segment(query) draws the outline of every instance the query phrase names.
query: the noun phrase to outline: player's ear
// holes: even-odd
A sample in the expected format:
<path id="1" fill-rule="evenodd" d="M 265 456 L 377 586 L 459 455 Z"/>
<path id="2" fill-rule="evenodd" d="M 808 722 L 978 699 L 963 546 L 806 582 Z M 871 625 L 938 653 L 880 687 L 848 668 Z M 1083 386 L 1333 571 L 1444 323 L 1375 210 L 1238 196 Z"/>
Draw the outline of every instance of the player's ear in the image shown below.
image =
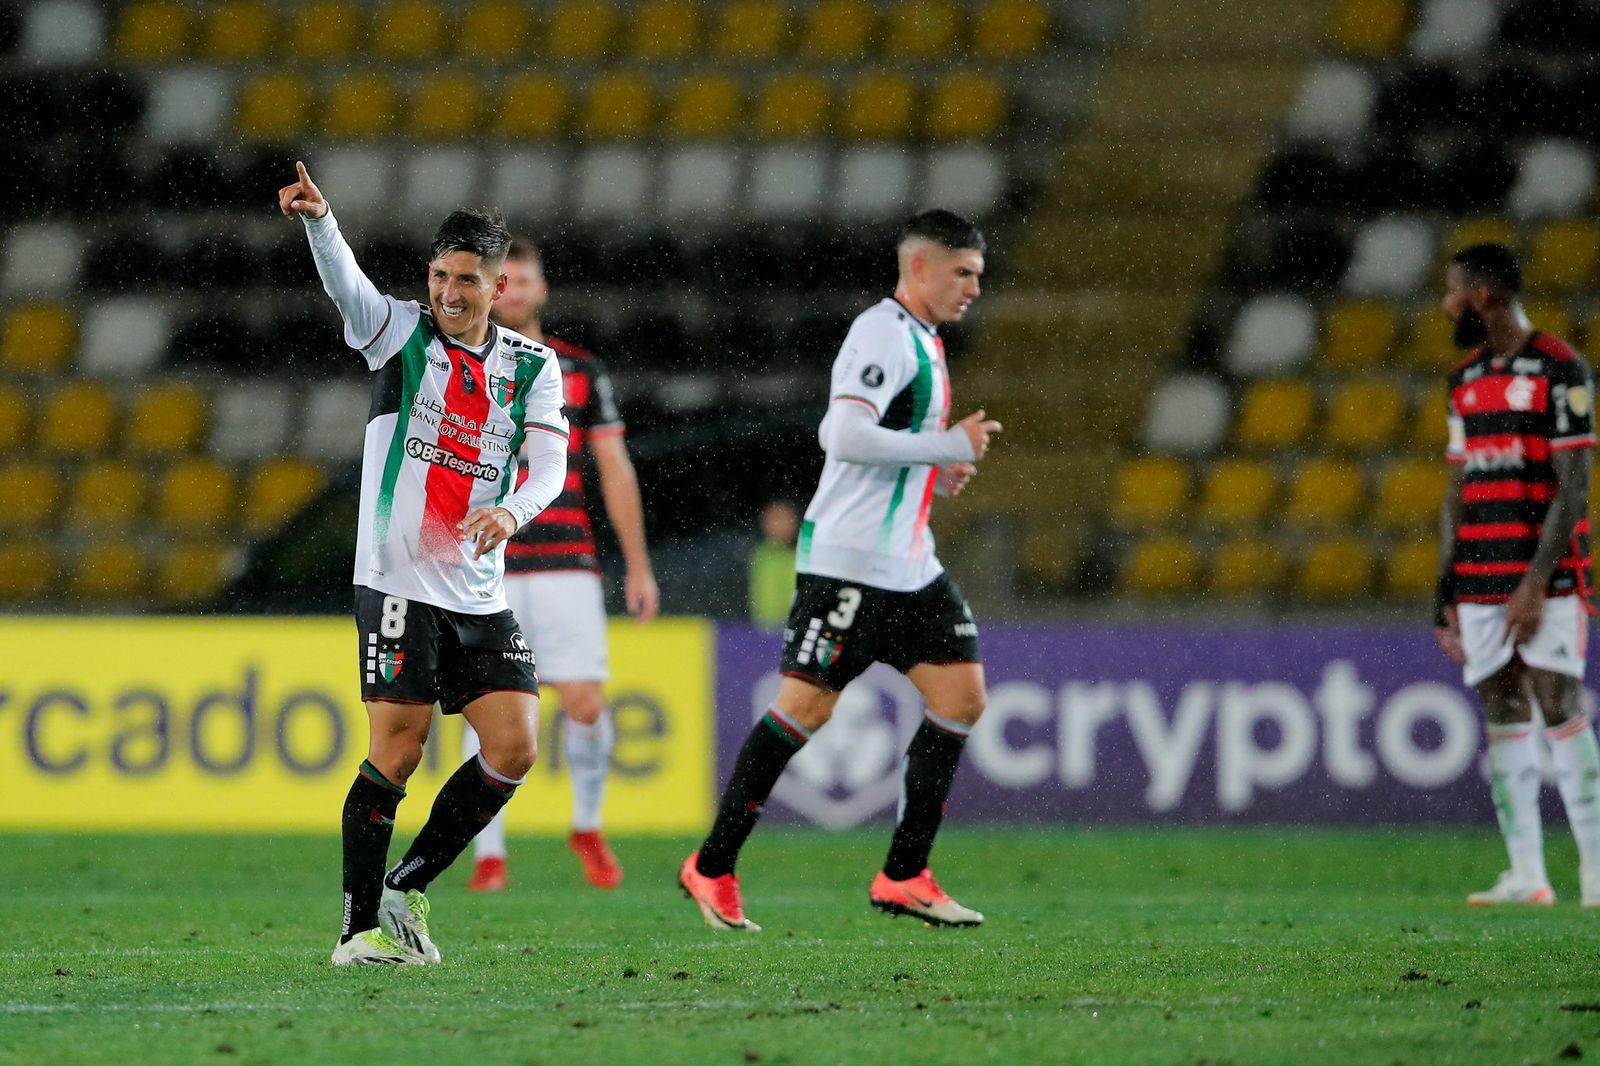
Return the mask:
<path id="1" fill-rule="evenodd" d="M 494 298 L 497 299 L 503 294 L 507 287 L 508 283 L 508 275 L 503 272 L 497 276 L 494 289 Z"/>

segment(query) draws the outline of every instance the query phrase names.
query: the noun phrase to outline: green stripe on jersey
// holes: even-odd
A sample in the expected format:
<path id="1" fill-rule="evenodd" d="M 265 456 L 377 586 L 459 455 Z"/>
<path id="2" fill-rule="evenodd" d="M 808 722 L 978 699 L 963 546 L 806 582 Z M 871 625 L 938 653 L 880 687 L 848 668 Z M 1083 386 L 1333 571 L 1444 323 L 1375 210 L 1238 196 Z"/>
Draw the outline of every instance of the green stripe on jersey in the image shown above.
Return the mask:
<path id="1" fill-rule="evenodd" d="M 809 566 L 811 549 L 815 523 L 811 521 L 802 521 L 797 546 L 797 565 L 802 568 Z"/>
<path id="2" fill-rule="evenodd" d="M 933 370 L 932 361 L 913 327 L 911 334 L 917 357 L 917 372 L 912 384 L 914 409 L 910 422 L 909 431 L 913 434 L 920 433 L 932 402 L 933 382 Z M 890 549 L 895 518 L 903 500 L 911 467 L 907 466 L 900 469 L 886 514 L 881 528 L 876 551 L 887 554 Z"/>
<path id="3" fill-rule="evenodd" d="M 428 316 L 420 316 L 417 326 L 400 351 L 393 358 L 402 359 L 402 385 L 394 429 L 381 481 L 375 520 L 375 540 L 378 545 L 386 544 L 393 508 L 395 487 L 405 458 L 405 442 L 423 370 L 427 365 L 426 350 L 433 337 Z"/>

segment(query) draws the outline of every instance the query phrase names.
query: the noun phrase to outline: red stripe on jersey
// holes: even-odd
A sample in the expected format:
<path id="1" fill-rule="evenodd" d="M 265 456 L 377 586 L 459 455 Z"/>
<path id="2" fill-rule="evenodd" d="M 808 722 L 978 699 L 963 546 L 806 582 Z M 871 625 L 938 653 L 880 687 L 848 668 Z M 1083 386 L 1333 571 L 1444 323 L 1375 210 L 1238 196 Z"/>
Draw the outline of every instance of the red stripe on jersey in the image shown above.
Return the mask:
<path id="1" fill-rule="evenodd" d="M 572 524 L 587 527 L 590 520 L 587 511 L 581 508 L 547 508 L 538 515 L 536 520 L 559 524 Z"/>
<path id="2" fill-rule="evenodd" d="M 1470 436 L 1466 439 L 1466 448 L 1469 458 L 1474 454 L 1505 455 L 1519 448 L 1525 460 L 1534 462 L 1547 461 L 1550 453 L 1550 440 L 1546 437 L 1534 434 L 1494 434 L 1490 435 Z"/>
<path id="3" fill-rule="evenodd" d="M 457 349 L 446 346 L 445 350 L 452 363 L 445 399 L 446 415 L 441 421 L 437 445 L 440 450 L 456 456 L 468 463 L 477 464 L 480 454 L 481 428 L 490 411 L 490 398 L 482 364 Z M 427 474 L 422 539 L 425 547 L 436 554 L 459 544 L 459 525 L 467 516 L 475 478 L 434 463 Z M 464 382 L 470 378 L 470 391 Z M 467 429 L 469 423 L 480 428 Z"/>
<path id="4" fill-rule="evenodd" d="M 1455 564 L 1455 572 L 1462 576 L 1496 576 L 1513 575 L 1526 573 L 1529 568 L 1529 562 L 1505 562 L 1471 563 L 1462 562 Z M 1589 565 L 1591 560 L 1588 556 L 1581 558 L 1565 558 L 1558 565 L 1560 569 L 1578 570 Z"/>
<path id="5" fill-rule="evenodd" d="M 1458 535 L 1461 540 L 1482 540 L 1513 539 L 1535 537 L 1539 535 L 1541 527 L 1530 523 L 1491 523 L 1465 524 L 1460 527 Z"/>
<path id="6" fill-rule="evenodd" d="M 1548 502 L 1554 497 L 1555 485 L 1546 482 L 1486 481 L 1466 484 L 1463 489 L 1463 500 L 1466 504 L 1515 501 Z"/>
<path id="7" fill-rule="evenodd" d="M 515 555 L 524 557 L 573 555 L 591 555 L 594 550 L 592 544 L 586 543 L 562 544 L 544 544 L 532 545 L 515 542 L 508 542 L 508 551 Z"/>
<path id="8" fill-rule="evenodd" d="M 1465 416 L 1510 412 L 1523 413 L 1527 412 L 1542 413 L 1548 409 L 1549 383 L 1548 378 L 1506 374 L 1496 374 L 1457 386 L 1452 398 L 1456 411 Z"/>
<path id="9" fill-rule="evenodd" d="M 913 543 L 914 550 L 922 547 L 925 542 L 936 485 L 940 475 L 940 467 L 930 467 L 914 528 Z"/>

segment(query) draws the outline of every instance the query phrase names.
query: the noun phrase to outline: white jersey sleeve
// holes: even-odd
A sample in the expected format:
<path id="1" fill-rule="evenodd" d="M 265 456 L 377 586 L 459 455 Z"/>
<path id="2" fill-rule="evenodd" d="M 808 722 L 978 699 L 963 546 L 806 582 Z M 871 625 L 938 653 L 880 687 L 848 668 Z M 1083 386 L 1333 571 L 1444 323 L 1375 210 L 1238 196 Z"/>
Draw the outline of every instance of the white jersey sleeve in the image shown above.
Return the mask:
<path id="1" fill-rule="evenodd" d="M 523 457 L 528 469 L 527 479 L 517 491 L 506 497 L 500 504 L 517 519 L 519 529 L 543 511 L 562 491 L 565 485 L 570 428 L 563 411 L 564 395 L 559 360 L 553 357 L 546 360 L 531 384 L 525 407 L 524 424 L 525 436 Z"/>
<path id="2" fill-rule="evenodd" d="M 862 317 L 853 326 L 833 367 L 829 407 L 818 430 L 819 443 L 830 457 L 845 462 L 895 466 L 909 463 L 934 465 L 975 460 L 975 450 L 965 431 L 956 426 L 933 434 L 899 432 L 879 425 L 891 402 L 918 374 L 916 353 L 908 347 L 906 330 L 884 316 Z"/>
<path id="3" fill-rule="evenodd" d="M 830 409 L 838 402 L 861 404 L 872 411 L 875 423 L 881 420 L 890 402 L 915 376 L 918 370 L 915 355 L 908 348 L 905 330 L 883 316 L 863 316 L 856 318 L 833 365 L 830 392 Z"/>
<path id="4" fill-rule="evenodd" d="M 380 293 L 359 267 L 331 209 L 321 219 L 302 217 L 319 274 L 326 292 L 338 308 L 345 323 L 344 334 L 347 345 L 361 353 L 372 371 L 379 369 L 400 350 L 416 327 L 421 312 L 415 302 L 403 302 Z"/>

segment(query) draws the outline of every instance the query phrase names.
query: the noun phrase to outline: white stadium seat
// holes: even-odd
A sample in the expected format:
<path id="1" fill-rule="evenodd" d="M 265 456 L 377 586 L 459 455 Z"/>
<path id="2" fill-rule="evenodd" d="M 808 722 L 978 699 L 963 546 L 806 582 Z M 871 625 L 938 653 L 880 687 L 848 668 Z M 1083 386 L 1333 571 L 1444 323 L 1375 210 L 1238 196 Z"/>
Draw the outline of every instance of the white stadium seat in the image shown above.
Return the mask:
<path id="1" fill-rule="evenodd" d="M 1410 42 L 1410 52 L 1419 59 L 1432 61 L 1447 60 L 1470 60 L 1483 55 L 1495 38 L 1502 14 L 1495 0 L 1428 0 Z"/>
<path id="2" fill-rule="evenodd" d="M 583 218 L 615 220 L 632 218 L 643 212 L 652 187 L 652 171 L 648 155 L 641 149 L 629 146 L 614 145 L 588 148 L 579 158 L 575 170 L 574 206 Z"/>
<path id="3" fill-rule="evenodd" d="M 1545 139 L 1533 143 L 1526 148 L 1520 162 L 1517 179 L 1508 198 L 1509 211 L 1518 218 L 1565 217 L 1585 213 L 1596 185 L 1596 163 L 1589 149 L 1574 142 L 1555 139 Z"/>
<path id="4" fill-rule="evenodd" d="M 1249 377 L 1289 372 L 1303 365 L 1309 357 L 1316 341 L 1317 319 L 1315 311 L 1309 302 L 1301 297 L 1284 294 L 1265 294 L 1253 298 L 1244 307 L 1236 320 L 1226 348 L 1226 362 L 1229 369 L 1238 374 Z"/>
<path id="5" fill-rule="evenodd" d="M 136 376 L 155 366 L 166 352 L 172 333 L 171 301 L 154 298 L 127 296 L 97 301 L 86 308 L 79 351 L 79 364 L 86 373 L 111 377 Z"/>
<path id="6" fill-rule="evenodd" d="M 1288 123 L 1290 133 L 1300 139 L 1325 143 L 1349 143 L 1362 135 L 1368 129 L 1377 98 L 1377 87 L 1371 75 L 1354 64 L 1326 60 L 1314 67 L 1301 86 L 1296 104 Z"/>
<path id="7" fill-rule="evenodd" d="M 847 150 L 839 160 L 832 203 L 836 216 L 848 220 L 894 218 L 909 214 L 912 208 L 914 183 L 916 178 L 916 157 L 907 149 L 888 146 L 864 146 Z"/>
<path id="8" fill-rule="evenodd" d="M 381 149 L 366 147 L 337 147 L 315 152 L 307 161 L 308 169 L 340 218 L 345 219 L 392 211 L 394 207 L 393 189 L 394 181 L 392 158 L 389 153 Z"/>
<path id="9" fill-rule="evenodd" d="M 749 185 L 748 212 L 756 217 L 789 219 L 813 217 L 822 209 L 829 171 L 829 158 L 824 148 L 816 145 L 792 145 L 766 149 L 755 159 Z"/>
<path id="10" fill-rule="evenodd" d="M 153 79 L 144 124 L 145 132 L 156 141 L 191 143 L 214 142 L 230 118 L 232 111 L 233 84 L 229 78 L 217 71 L 191 67 L 180 67 L 159 74 Z"/>
<path id="11" fill-rule="evenodd" d="M 725 220 L 735 206 L 741 177 L 740 159 L 733 146 L 710 144 L 678 148 L 667 156 L 663 165 L 661 211 L 670 220 L 696 219 Z"/>
<path id="12" fill-rule="evenodd" d="M 357 381 L 332 381 L 319 384 L 310 391 L 299 438 L 300 452 L 313 459 L 359 459 L 363 448 L 363 436 L 359 428 L 365 425 L 371 398 L 370 385 Z"/>
<path id="13" fill-rule="evenodd" d="M 1150 405 L 1144 430 L 1144 446 L 1154 452 L 1192 455 L 1210 453 L 1222 444 L 1229 421 L 1229 392 L 1222 383 L 1212 378 L 1197 376 L 1176 376 L 1165 379 L 1157 389 Z"/>
<path id="14" fill-rule="evenodd" d="M 66 222 L 40 222 L 18 225 L 5 238 L 3 271 L 0 275 L 0 289 L 9 295 L 22 294 L 63 293 L 76 284 L 84 253 L 83 239 L 76 227 Z"/>
<path id="15" fill-rule="evenodd" d="M 942 207 L 971 218 L 983 218 L 998 206 L 1006 190 L 1005 166 L 999 153 L 987 147 L 975 145 L 962 145 L 934 149 L 927 154 L 926 177 L 922 203 L 927 207 Z"/>
<path id="16" fill-rule="evenodd" d="M 524 148 L 511 151 L 499 156 L 488 185 L 490 202 L 499 204 L 510 218 L 544 219 L 554 215 L 560 207 L 565 186 L 565 166 L 563 158 L 557 150 L 549 148 Z"/>
<path id="17" fill-rule="evenodd" d="M 267 381 L 230 385 L 219 389 L 213 399 L 213 431 L 210 444 L 211 451 L 219 457 L 230 460 L 251 460 L 275 454 L 281 449 L 287 428 L 296 415 L 291 409 L 289 389 L 282 384 Z"/>
<path id="18" fill-rule="evenodd" d="M 83 0 L 41 0 L 28 7 L 22 32 L 19 52 L 24 58 L 44 64 L 77 64 L 92 61 L 100 57 L 104 49 L 105 21 L 102 5 Z"/>
<path id="19" fill-rule="evenodd" d="M 1344 289 L 1353 295 L 1396 298 L 1411 295 L 1427 280 L 1435 252 L 1435 232 L 1426 219 L 1415 216 L 1391 216 L 1367 223 L 1358 234 L 1343 282 Z"/>
<path id="20" fill-rule="evenodd" d="M 460 206 L 463 201 L 476 198 L 480 185 L 481 155 L 471 149 L 438 148 L 414 150 L 401 164 L 401 187 L 400 202 L 404 210 L 413 216 L 436 221 Z"/>

